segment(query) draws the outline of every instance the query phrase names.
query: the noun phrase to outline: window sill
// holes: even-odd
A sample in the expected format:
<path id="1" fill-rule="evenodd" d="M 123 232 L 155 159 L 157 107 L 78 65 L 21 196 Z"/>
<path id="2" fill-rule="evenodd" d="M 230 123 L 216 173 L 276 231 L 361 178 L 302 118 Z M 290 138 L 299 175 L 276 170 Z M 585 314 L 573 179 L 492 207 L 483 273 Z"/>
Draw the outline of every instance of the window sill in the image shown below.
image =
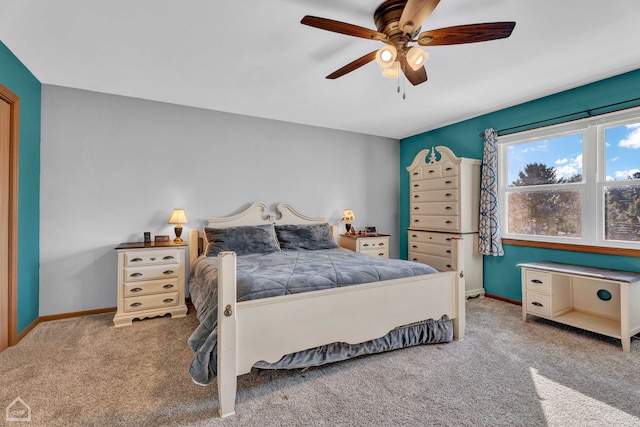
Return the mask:
<path id="1" fill-rule="evenodd" d="M 509 239 L 502 239 L 502 243 L 505 245 L 531 247 L 581 252 L 600 254 L 635 257 L 640 257 L 640 250 L 636 249 L 593 246 L 558 243 L 531 241 L 527 240 Z"/>

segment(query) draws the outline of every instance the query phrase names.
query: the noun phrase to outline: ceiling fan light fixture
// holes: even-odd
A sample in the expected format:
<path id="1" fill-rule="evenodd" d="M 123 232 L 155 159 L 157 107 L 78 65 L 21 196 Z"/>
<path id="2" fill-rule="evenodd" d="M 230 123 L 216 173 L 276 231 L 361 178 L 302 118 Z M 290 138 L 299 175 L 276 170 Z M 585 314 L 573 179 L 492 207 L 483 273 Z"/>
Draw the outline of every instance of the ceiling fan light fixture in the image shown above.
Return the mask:
<path id="1" fill-rule="evenodd" d="M 375 57 L 376 61 L 380 67 L 385 68 L 391 67 L 394 63 L 397 56 L 397 49 L 392 45 L 387 45 L 377 51 Z"/>
<path id="2" fill-rule="evenodd" d="M 407 51 L 406 58 L 408 63 L 411 68 L 415 71 L 421 68 L 425 63 L 428 58 L 428 53 L 421 49 L 416 47 L 412 47 Z"/>
<path id="3" fill-rule="evenodd" d="M 383 77 L 391 79 L 397 79 L 399 76 L 399 63 L 400 62 L 396 61 L 390 66 L 385 68 L 383 68 L 382 75 Z"/>

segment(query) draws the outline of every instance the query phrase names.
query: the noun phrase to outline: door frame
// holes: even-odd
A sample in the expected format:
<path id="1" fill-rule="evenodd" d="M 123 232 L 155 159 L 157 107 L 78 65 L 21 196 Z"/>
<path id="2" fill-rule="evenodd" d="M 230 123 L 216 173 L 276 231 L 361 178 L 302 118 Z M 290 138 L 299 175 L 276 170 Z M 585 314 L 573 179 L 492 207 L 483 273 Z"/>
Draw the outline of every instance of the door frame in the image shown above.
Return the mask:
<path id="1" fill-rule="evenodd" d="M 9 346 L 13 346 L 18 342 L 17 319 L 17 272 L 18 250 L 18 185 L 19 153 L 19 122 L 20 98 L 16 95 L 5 86 L 0 83 L 0 98 L 10 105 L 9 171 L 9 202 L 8 223 L 9 227 L 8 238 L 8 320 L 8 342 Z"/>

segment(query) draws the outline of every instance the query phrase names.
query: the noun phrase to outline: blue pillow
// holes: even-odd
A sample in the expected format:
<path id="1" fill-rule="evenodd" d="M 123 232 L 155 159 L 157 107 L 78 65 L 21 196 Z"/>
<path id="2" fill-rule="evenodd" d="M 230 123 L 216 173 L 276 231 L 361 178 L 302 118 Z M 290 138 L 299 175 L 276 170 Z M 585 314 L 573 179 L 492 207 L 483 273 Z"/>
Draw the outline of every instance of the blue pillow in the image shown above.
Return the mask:
<path id="1" fill-rule="evenodd" d="M 266 254 L 280 251 L 273 224 L 264 224 L 266 225 L 229 227 L 220 229 L 207 227 L 204 230 L 208 240 L 207 256 L 217 256 L 219 252 L 228 251 L 233 251 L 239 256 L 251 254 Z"/>
<path id="2" fill-rule="evenodd" d="M 332 231 L 328 223 L 321 224 L 289 225 L 277 225 L 275 228 L 276 233 L 281 249 L 285 249 L 302 250 L 300 249 L 313 250 L 328 249 L 339 248 L 334 239 Z"/>

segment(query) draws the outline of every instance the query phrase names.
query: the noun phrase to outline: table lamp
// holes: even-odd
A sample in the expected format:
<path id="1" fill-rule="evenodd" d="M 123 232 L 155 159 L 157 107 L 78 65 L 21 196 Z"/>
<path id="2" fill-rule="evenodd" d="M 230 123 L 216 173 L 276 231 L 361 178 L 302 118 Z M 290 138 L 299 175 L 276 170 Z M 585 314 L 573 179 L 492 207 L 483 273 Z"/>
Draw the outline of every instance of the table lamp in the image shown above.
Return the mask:
<path id="1" fill-rule="evenodd" d="M 341 220 L 345 221 L 346 233 L 349 234 L 351 229 L 351 221 L 355 220 L 355 215 L 351 209 L 345 209 Z"/>
<path id="2" fill-rule="evenodd" d="M 184 209 L 174 209 L 169 219 L 168 224 L 176 224 L 175 228 L 174 228 L 176 236 L 174 240 L 175 243 L 184 243 L 184 240 L 180 237 L 182 233 L 182 224 L 189 223 L 185 213 Z"/>

